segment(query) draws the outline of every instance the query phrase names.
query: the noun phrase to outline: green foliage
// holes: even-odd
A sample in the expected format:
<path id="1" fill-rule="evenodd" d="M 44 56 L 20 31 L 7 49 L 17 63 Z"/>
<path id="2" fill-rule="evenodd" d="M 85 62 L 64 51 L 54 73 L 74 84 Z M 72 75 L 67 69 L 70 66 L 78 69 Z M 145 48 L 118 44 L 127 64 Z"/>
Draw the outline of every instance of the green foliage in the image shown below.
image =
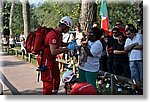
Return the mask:
<path id="1" fill-rule="evenodd" d="M 22 4 L 20 2 L 16 2 L 18 3 L 15 3 L 15 10 L 13 16 L 13 21 L 12 26 L 13 32 L 15 32 L 15 34 L 18 34 L 16 35 L 21 34 L 23 33 L 24 26 L 23 28 L 23 21 L 22 8 Z"/>
<path id="2" fill-rule="evenodd" d="M 74 25 L 79 21 L 81 8 L 81 3 L 76 3 L 62 2 L 56 3 L 58 2 L 45 2 L 36 8 L 35 5 L 29 5 L 31 6 L 30 13 L 30 20 L 31 30 L 35 30 L 38 26 L 38 25 L 42 26 L 53 27 L 55 28 L 58 24 L 60 19 L 61 18 L 66 15 L 67 16 L 71 17 L 73 20 Z M 108 12 L 110 24 L 110 28 L 112 28 L 117 20 L 120 19 L 123 21 L 124 25 L 128 23 L 133 23 L 137 27 L 136 20 L 140 17 L 138 16 L 144 14 L 140 11 L 139 13 L 137 10 L 137 4 L 129 2 L 120 3 L 118 2 L 110 2 L 112 3 L 107 3 Z M 22 5 L 20 2 L 16 2 L 15 5 L 15 12 L 13 16 L 13 20 L 12 27 L 14 33 L 15 31 L 15 34 L 19 34 L 23 33 L 23 22 L 22 9 Z M 6 2 L 4 3 L 3 14 L 3 33 L 9 35 L 9 26 L 10 6 L 11 6 L 10 2 Z M 97 21 L 99 21 L 100 23 L 101 18 L 99 15 L 99 9 L 101 5 L 100 1 L 98 4 L 97 15 Z"/>
<path id="3" fill-rule="evenodd" d="M 122 20 L 123 24 L 126 25 L 128 23 L 130 23 L 136 26 L 137 28 L 137 19 L 139 19 L 139 15 L 143 14 L 140 12 L 138 12 L 138 9 L 137 2 L 132 3 L 134 2 L 132 1 L 133 2 L 129 1 L 126 1 L 122 2 L 118 1 L 114 1 L 112 2 L 107 2 L 108 15 L 109 19 L 109 25 L 111 29 L 114 25 L 115 27 L 115 22 L 118 20 Z M 101 5 L 101 2 L 98 2 L 98 12 L 97 17 L 98 21 L 101 21 L 101 17 L 99 15 L 99 9 Z"/>
<path id="4" fill-rule="evenodd" d="M 39 25 L 50 27 L 56 27 L 58 25 L 60 18 L 62 18 L 64 16 L 68 16 L 72 18 L 74 23 L 77 22 L 78 22 L 80 14 L 81 4 L 77 4 L 61 3 L 54 2 L 50 3 L 46 2 L 44 4 L 40 6 L 33 10 L 33 12 L 37 20 Z"/>
<path id="5" fill-rule="evenodd" d="M 9 24 L 10 10 L 11 6 L 10 2 L 5 1 L 4 3 L 3 10 L 3 14 L 2 12 L 3 18 L 3 34 L 8 36 L 9 34 Z"/>
<path id="6" fill-rule="evenodd" d="M 123 21 L 124 24 L 131 23 L 135 25 L 136 26 L 135 24 L 137 23 L 135 22 L 137 19 L 137 15 L 135 13 L 136 11 L 134 10 L 136 10 L 134 6 L 135 5 L 132 5 L 130 1 L 130 3 L 128 2 L 118 3 L 114 2 L 116 3 L 110 3 L 108 4 L 109 18 L 112 22 L 112 26 L 114 26 L 117 19 L 118 21 L 119 19 Z"/>

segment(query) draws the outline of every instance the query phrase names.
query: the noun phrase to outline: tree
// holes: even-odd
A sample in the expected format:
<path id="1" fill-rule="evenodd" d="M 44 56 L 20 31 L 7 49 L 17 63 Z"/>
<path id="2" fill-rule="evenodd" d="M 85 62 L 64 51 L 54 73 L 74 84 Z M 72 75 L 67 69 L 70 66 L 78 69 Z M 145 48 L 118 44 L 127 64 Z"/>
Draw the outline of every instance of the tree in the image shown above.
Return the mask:
<path id="1" fill-rule="evenodd" d="M 2 14 L 3 10 L 2 12 L 3 5 L 3 1 L 1 0 L 0 1 L 0 36 L 2 33 L 2 24 L 3 26 L 2 19 L 3 19 Z"/>
<path id="2" fill-rule="evenodd" d="M 24 34 L 26 38 L 30 30 L 30 6 L 28 0 L 22 0 L 22 11 L 23 15 L 24 29 Z"/>
<path id="3" fill-rule="evenodd" d="M 22 7 L 22 3 L 20 2 L 15 2 L 15 10 L 13 15 L 13 19 L 12 28 L 13 31 L 16 36 L 20 36 L 17 34 L 22 34 L 24 29 L 23 20 Z"/>
<path id="4" fill-rule="evenodd" d="M 96 20 L 97 15 L 96 17 L 97 13 L 97 3 L 96 5 L 95 0 L 82 0 L 81 10 L 80 21 L 81 27 L 84 31 L 88 31 L 92 26 L 93 22 L 97 21 Z"/>
<path id="5" fill-rule="evenodd" d="M 15 5 L 13 4 L 15 4 L 14 0 L 12 0 L 11 3 L 10 15 L 9 24 L 10 35 L 13 35 L 12 27 L 13 17 L 14 13 L 14 9 Z"/>

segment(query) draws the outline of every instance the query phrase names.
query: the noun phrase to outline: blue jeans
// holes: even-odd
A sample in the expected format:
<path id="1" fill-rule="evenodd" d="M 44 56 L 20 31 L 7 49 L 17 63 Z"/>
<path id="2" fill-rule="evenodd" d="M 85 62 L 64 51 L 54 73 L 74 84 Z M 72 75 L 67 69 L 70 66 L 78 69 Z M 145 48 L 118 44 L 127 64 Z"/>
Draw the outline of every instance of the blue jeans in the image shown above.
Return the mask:
<path id="1" fill-rule="evenodd" d="M 137 81 L 143 81 L 143 61 L 142 60 L 139 60 L 135 61 L 130 61 L 130 65 L 131 75 L 131 79 L 133 79 Z"/>

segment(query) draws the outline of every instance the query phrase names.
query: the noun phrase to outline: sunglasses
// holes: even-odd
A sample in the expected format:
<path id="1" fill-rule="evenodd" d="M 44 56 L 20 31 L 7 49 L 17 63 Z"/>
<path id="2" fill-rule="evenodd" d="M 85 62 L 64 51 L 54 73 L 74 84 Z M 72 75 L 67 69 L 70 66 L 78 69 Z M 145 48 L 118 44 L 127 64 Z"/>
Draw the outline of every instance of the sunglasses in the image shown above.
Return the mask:
<path id="1" fill-rule="evenodd" d="M 89 33 L 88 35 L 90 36 L 94 36 L 94 33 L 90 32 Z"/>
<path id="2" fill-rule="evenodd" d="M 112 32 L 116 34 L 119 32 Z"/>
<path id="3" fill-rule="evenodd" d="M 115 24 L 118 25 L 122 25 L 120 24 Z"/>

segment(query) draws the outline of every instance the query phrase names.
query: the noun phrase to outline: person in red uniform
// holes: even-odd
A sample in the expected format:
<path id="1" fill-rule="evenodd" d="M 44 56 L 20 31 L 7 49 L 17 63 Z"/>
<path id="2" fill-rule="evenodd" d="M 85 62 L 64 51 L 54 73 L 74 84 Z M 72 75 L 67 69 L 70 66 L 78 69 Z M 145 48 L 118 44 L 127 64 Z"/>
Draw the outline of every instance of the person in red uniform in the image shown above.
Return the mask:
<path id="1" fill-rule="evenodd" d="M 69 44 L 69 45 L 65 47 L 61 47 L 62 41 L 62 33 L 67 33 L 72 26 L 72 21 L 69 17 L 65 16 L 60 20 L 59 27 L 55 29 L 50 31 L 47 35 L 44 42 L 44 45 L 47 46 L 44 50 L 43 54 L 38 56 L 38 64 L 41 65 L 41 62 L 44 67 L 46 67 L 45 70 L 41 71 L 41 79 L 43 82 L 43 94 L 46 95 L 57 94 L 59 88 L 60 80 L 60 73 L 56 60 L 56 55 L 67 51 L 70 50 L 74 50 L 76 46 L 76 44 L 75 40 L 70 43 Z M 42 57 L 42 62 L 41 60 Z"/>
<path id="2" fill-rule="evenodd" d="M 75 74 L 71 71 L 73 70 L 67 70 L 62 76 L 62 80 L 65 84 L 66 86 L 65 87 L 68 94 L 73 95 L 97 95 L 97 91 L 92 85 L 87 82 L 78 82 L 78 81 Z"/>

